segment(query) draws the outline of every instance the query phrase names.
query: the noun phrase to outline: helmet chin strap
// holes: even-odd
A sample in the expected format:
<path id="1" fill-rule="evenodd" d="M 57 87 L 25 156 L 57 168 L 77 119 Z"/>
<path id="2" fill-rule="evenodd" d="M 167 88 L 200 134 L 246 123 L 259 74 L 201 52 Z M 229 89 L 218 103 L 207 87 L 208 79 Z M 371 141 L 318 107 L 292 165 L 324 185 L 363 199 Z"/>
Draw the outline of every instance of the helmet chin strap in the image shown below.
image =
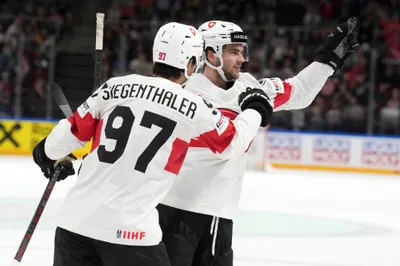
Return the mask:
<path id="1" fill-rule="evenodd" d="M 234 81 L 234 79 L 230 80 L 227 79 L 223 70 L 223 61 L 221 56 L 219 55 L 217 55 L 217 56 L 220 61 L 221 65 L 217 67 L 212 65 L 206 58 L 205 63 L 205 64 L 211 68 L 217 71 L 220 76 L 225 82 Z"/>

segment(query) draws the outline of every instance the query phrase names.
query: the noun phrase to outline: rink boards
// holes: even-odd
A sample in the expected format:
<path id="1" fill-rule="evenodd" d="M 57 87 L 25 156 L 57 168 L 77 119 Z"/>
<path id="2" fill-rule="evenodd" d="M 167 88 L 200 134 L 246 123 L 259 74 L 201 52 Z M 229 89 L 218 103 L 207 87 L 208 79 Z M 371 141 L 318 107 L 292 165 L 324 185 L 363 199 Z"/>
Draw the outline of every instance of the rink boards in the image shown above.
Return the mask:
<path id="1" fill-rule="evenodd" d="M 32 151 L 36 144 L 48 135 L 58 122 L 49 120 L 48 121 L 38 120 L 10 120 L 0 119 L 0 154 L 19 155 L 30 155 Z M 85 147 L 74 152 L 76 156 L 80 157 L 89 152 L 90 150 L 90 142 Z"/>
<path id="2" fill-rule="evenodd" d="M 274 167 L 300 169 L 323 170 L 346 171 L 400 174 L 400 137 L 356 135 L 331 134 L 323 133 L 304 133 L 285 131 L 279 131 L 271 130 L 266 134 L 265 149 L 266 161 L 269 161 Z"/>
<path id="3" fill-rule="evenodd" d="M 334 134 L 295 132 L 288 131 L 272 130 L 267 131 L 260 129 L 259 133 L 253 142 L 248 152 L 248 168 L 253 170 L 260 169 L 266 169 L 266 165 L 270 164 L 274 167 L 300 169 L 369 172 L 377 173 L 400 174 L 400 137 Z M 57 121 L 51 120 L 10 120 L 0 119 L 0 154 L 30 155 L 34 146 L 51 132 Z M 76 156 L 81 157 L 90 151 L 90 142 L 85 147 L 74 152 Z"/>

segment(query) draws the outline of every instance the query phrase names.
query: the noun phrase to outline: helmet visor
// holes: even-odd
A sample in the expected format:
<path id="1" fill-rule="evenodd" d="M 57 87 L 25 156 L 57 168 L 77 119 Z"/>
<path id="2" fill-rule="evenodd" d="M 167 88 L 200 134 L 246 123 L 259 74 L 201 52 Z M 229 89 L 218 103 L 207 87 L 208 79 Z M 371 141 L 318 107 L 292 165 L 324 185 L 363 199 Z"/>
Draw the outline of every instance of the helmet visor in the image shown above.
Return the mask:
<path id="1" fill-rule="evenodd" d="M 243 46 L 243 51 L 242 55 L 245 61 L 248 62 L 249 60 L 249 51 L 247 41 L 247 34 L 243 32 L 231 32 L 230 34 L 231 44 L 242 44 Z"/>

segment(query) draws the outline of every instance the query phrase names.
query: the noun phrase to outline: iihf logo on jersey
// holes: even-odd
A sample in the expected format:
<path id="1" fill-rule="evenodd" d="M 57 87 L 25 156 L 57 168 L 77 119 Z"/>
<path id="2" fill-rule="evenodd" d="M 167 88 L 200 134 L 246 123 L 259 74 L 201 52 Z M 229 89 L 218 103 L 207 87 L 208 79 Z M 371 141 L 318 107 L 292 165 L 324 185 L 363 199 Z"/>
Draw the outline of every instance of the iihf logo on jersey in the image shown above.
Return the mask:
<path id="1" fill-rule="evenodd" d="M 117 235 L 116 236 L 117 238 L 121 238 L 122 232 L 121 230 L 117 230 Z"/>
<path id="2" fill-rule="evenodd" d="M 146 233 L 144 232 L 127 231 L 123 230 L 117 230 L 117 232 L 116 237 L 120 239 L 123 238 L 121 239 L 142 240 L 146 235 Z"/>

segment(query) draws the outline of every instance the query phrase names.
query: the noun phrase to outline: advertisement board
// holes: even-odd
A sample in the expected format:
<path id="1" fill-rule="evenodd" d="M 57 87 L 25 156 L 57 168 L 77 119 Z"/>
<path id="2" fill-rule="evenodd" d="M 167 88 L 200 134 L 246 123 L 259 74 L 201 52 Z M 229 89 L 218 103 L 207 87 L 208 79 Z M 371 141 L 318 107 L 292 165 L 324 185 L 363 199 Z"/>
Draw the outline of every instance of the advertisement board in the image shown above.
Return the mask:
<path id="1" fill-rule="evenodd" d="M 274 130 L 267 131 L 260 129 L 249 150 L 247 163 L 248 169 L 259 170 L 265 170 L 267 164 L 277 168 L 288 168 L 318 170 L 351 171 L 396 174 L 400 174 L 400 137 L 334 134 L 297 132 Z M 36 144 L 48 135 L 57 123 L 57 121 L 23 120 L 12 120 L 0 119 L 0 154 L 23 155 L 31 155 Z M 89 142 L 84 148 L 73 151 L 77 157 L 81 157 L 90 151 L 91 143 Z"/>
<path id="2" fill-rule="evenodd" d="M 56 121 L 25 120 L 12 120 L 0 119 L 0 154 L 31 155 L 34 147 L 39 142 L 48 135 L 57 123 Z M 74 153 L 77 157 L 81 157 L 90 151 L 90 142 L 84 148 L 74 151 Z"/>
<path id="3" fill-rule="evenodd" d="M 270 163 L 275 167 L 306 169 L 319 169 L 324 170 L 347 171 L 385 173 L 400 174 L 400 137 L 356 135 L 294 132 L 269 130 L 268 135 L 268 144 L 266 147 L 266 156 Z"/>

